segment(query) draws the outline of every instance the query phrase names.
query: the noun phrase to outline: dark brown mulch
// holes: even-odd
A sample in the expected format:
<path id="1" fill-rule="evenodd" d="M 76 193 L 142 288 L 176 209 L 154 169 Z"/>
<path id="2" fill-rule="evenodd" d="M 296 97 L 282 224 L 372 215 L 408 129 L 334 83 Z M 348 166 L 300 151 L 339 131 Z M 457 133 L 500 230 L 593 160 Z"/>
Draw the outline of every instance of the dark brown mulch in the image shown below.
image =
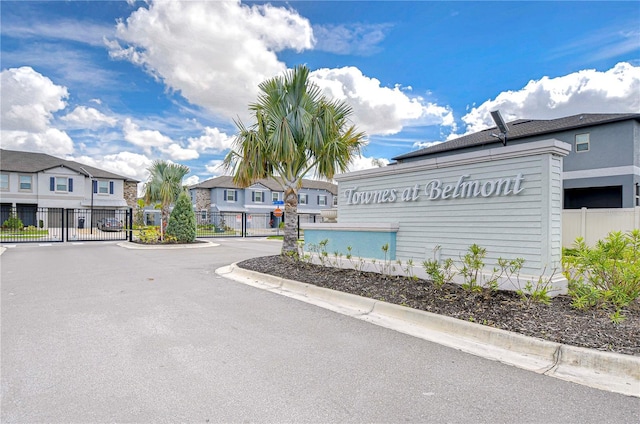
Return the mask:
<path id="1" fill-rule="evenodd" d="M 451 284 L 438 289 L 428 281 L 384 276 L 380 274 L 325 267 L 293 260 L 280 256 L 267 256 L 247 260 L 237 264 L 242 268 L 307 283 L 452 317 L 565 344 L 640 356 L 640 303 L 635 302 L 624 311 L 625 321 L 615 324 L 608 318 L 611 311 L 601 310 L 578 311 L 570 306 L 571 301 L 568 296 L 556 296 L 549 305 L 533 302 L 526 304 L 515 292 L 503 291 L 488 293 L 469 293 L 459 286 Z"/>

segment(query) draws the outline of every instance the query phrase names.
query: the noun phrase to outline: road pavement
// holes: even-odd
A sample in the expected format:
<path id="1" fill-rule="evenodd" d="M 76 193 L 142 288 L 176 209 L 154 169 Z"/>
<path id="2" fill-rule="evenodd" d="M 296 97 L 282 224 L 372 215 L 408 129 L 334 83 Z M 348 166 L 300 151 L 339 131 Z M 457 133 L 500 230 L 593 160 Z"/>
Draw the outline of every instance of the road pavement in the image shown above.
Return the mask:
<path id="1" fill-rule="evenodd" d="M 1 299 L 1 422 L 6 423 L 132 422 L 145 423 L 182 422 L 326 422 L 595 423 L 640 423 L 640 399 L 594 389 L 530 372 L 475 356 L 223 278 L 214 272 L 217 268 L 245 258 L 279 252 L 280 243 L 262 239 L 224 239 L 218 245 L 199 249 L 133 250 L 110 243 L 96 242 L 14 246 L 0 255 Z"/>

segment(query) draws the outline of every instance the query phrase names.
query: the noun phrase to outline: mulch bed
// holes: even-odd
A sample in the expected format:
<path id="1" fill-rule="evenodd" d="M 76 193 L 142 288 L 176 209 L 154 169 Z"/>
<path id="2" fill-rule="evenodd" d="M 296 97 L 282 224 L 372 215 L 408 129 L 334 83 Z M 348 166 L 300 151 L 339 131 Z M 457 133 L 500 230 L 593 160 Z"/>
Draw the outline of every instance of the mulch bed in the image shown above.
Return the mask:
<path id="1" fill-rule="evenodd" d="M 514 292 L 506 291 L 475 293 L 467 292 L 457 285 L 449 284 L 437 289 L 430 281 L 384 276 L 380 274 L 325 267 L 294 260 L 280 256 L 266 256 L 243 261 L 237 265 L 242 268 L 358 295 L 490 326 L 555 342 L 600 350 L 640 356 L 640 302 L 635 302 L 624 310 L 625 320 L 616 324 L 608 318 L 611 311 L 599 310 L 579 311 L 571 307 L 571 299 L 567 296 L 556 296 L 549 305 L 531 302 L 527 304 Z"/>

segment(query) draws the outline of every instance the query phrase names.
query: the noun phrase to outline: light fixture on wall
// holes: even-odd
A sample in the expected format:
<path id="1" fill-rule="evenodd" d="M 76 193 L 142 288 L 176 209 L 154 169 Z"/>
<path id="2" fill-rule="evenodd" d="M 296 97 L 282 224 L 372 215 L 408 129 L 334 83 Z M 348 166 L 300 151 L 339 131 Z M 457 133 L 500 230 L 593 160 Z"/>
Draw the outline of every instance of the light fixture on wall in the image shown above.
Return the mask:
<path id="1" fill-rule="evenodd" d="M 496 110 L 491 112 L 490 113 L 497 127 L 501 134 L 490 134 L 494 137 L 499 138 L 502 142 L 505 147 L 507 143 L 507 138 L 508 128 L 506 123 L 503 119 L 499 111 L 500 110 Z"/>

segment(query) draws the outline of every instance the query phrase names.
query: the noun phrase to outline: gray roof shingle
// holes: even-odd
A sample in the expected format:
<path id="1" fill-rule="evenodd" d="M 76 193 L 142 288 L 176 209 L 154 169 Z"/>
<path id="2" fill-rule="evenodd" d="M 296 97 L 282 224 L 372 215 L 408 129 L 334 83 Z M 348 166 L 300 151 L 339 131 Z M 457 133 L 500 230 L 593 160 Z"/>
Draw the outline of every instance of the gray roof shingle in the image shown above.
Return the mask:
<path id="1" fill-rule="evenodd" d="M 138 182 L 137 180 L 76 162 L 63 159 L 42 153 L 19 151 L 0 149 L 0 170 L 7 172 L 14 172 L 35 173 L 62 166 L 84 175 L 87 174 L 80 168 L 83 168 L 95 178 L 114 179 L 119 179 L 127 181 Z"/>
<path id="2" fill-rule="evenodd" d="M 582 114 L 550 120 L 521 119 L 507 123 L 509 131 L 507 136 L 507 140 L 514 140 L 556 132 L 626 120 L 640 120 L 640 114 L 630 114 Z M 488 144 L 501 143 L 503 142 L 491 134 L 499 133 L 495 126 L 482 131 L 470 134 L 445 142 L 392 158 L 397 161 L 443 152 Z"/>
<path id="3" fill-rule="evenodd" d="M 191 186 L 188 188 L 202 188 L 206 189 L 217 188 L 238 188 L 233 182 L 233 177 L 229 176 L 219 176 L 204 181 L 200 183 Z M 306 179 L 302 179 L 302 188 L 325 190 L 335 195 L 337 194 L 337 186 L 329 182 Z M 270 179 L 261 179 L 256 182 L 256 184 L 260 184 L 272 191 L 282 191 L 282 187 L 274 179 L 268 178 Z"/>

